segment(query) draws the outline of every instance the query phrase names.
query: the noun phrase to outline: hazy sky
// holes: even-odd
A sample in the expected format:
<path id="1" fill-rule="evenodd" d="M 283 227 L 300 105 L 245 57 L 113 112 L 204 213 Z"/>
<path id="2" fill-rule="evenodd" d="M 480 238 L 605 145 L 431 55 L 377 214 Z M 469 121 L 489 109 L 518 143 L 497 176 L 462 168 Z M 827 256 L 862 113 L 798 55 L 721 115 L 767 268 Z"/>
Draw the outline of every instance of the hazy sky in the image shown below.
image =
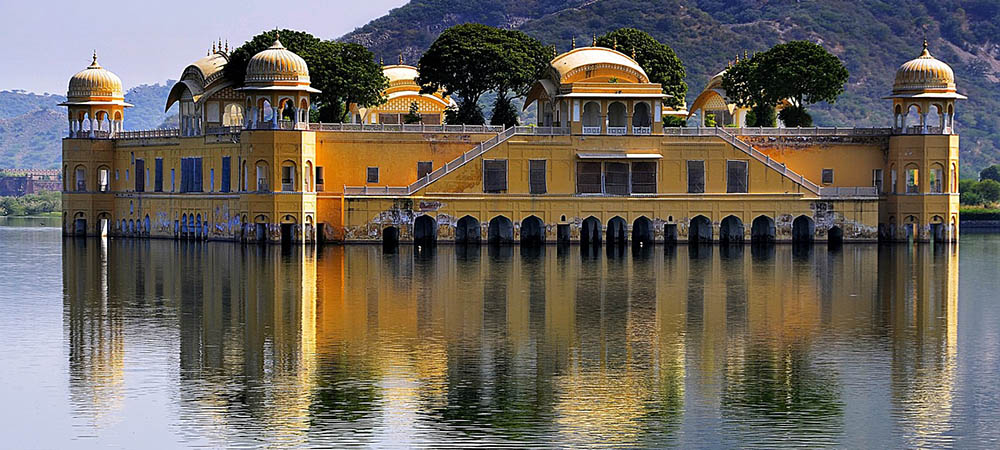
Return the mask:
<path id="1" fill-rule="evenodd" d="M 5 48 L 0 74 L 0 90 L 24 89 L 29 91 L 65 94 L 68 80 L 73 74 L 89 65 L 92 51 L 97 50 L 99 62 L 122 78 L 126 89 L 138 85 L 178 78 L 186 65 L 205 55 L 211 44 L 220 38 L 228 40 L 232 49 L 260 31 L 277 27 L 307 31 L 321 38 L 336 38 L 404 4 L 407 0 L 336 0 L 324 1 L 304 0 L 288 1 L 226 0 L 94 1 L 0 0 L 0 40 Z"/>

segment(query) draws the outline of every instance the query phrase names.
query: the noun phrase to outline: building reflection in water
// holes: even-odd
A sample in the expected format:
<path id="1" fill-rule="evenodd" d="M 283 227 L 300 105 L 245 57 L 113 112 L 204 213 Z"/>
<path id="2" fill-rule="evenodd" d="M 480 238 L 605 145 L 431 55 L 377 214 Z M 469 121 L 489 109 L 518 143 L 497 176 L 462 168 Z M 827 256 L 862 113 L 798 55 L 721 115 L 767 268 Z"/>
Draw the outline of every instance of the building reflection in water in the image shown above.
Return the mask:
<path id="1" fill-rule="evenodd" d="M 176 393 L 178 432 L 192 441 L 227 443 L 273 441 L 290 446 L 322 441 L 405 444 L 444 439 L 542 439 L 573 444 L 766 444 L 776 438 L 813 445 L 848 443 L 847 423 L 884 412 L 891 416 L 889 428 L 903 431 L 906 446 L 934 445 L 948 431 L 956 359 L 957 250 L 875 246 L 813 247 L 660 247 L 577 252 L 553 247 L 532 250 L 503 247 L 401 248 L 393 254 L 372 246 L 293 249 L 159 241 L 75 241 L 68 241 L 64 251 L 65 307 L 70 359 L 71 398 L 79 414 L 99 423 L 122 401 L 125 364 L 149 364 Z"/>

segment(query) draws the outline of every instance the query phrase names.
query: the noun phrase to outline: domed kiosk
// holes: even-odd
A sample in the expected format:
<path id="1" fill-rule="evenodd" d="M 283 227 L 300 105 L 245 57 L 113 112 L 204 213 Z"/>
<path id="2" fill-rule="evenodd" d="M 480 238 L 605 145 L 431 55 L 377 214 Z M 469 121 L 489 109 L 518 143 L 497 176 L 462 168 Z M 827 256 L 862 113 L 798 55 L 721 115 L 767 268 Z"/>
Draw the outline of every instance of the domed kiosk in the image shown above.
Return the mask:
<path id="1" fill-rule="evenodd" d="M 72 76 L 68 84 L 67 100 L 59 105 L 68 107 L 69 138 L 111 138 L 115 133 L 123 130 L 124 108 L 133 106 L 124 101 L 124 93 L 121 80 L 117 75 L 99 65 L 95 51 L 91 64 L 85 69 Z"/>
<path id="2" fill-rule="evenodd" d="M 369 124 L 379 123 L 388 124 L 399 124 L 405 122 L 413 104 L 417 105 L 417 113 L 420 117 L 420 123 L 430 125 L 441 125 L 444 121 L 444 113 L 448 108 L 457 107 L 455 102 L 441 92 L 430 94 L 422 94 L 416 80 L 419 75 L 418 68 L 404 64 L 401 57 L 398 65 L 383 66 L 383 74 L 388 80 L 389 86 L 383 93 L 386 97 L 386 102 L 381 105 L 369 108 L 360 108 L 356 105 L 351 105 L 352 121 Z"/>
<path id="3" fill-rule="evenodd" d="M 953 70 L 949 65 L 933 57 L 928 50 L 928 44 L 925 39 L 921 55 L 901 65 L 896 73 L 891 94 L 885 99 L 892 99 L 894 115 L 893 131 L 900 134 L 954 134 L 954 101 L 968 98 L 957 92 Z"/>
<path id="4" fill-rule="evenodd" d="M 577 48 L 557 56 L 551 62 L 547 75 L 538 81 L 529 92 L 525 102 L 525 109 L 537 101 L 539 127 L 568 128 L 571 134 L 644 135 L 662 133 L 662 125 L 660 114 L 662 100 L 667 97 L 658 83 L 651 83 L 646 73 L 634 59 L 616 50 L 596 46 Z"/>
<path id="5" fill-rule="evenodd" d="M 311 87 L 308 68 L 304 58 L 285 48 L 277 38 L 270 47 L 253 56 L 248 63 L 243 87 L 239 89 L 247 94 L 245 109 L 251 113 L 246 116 L 246 127 L 253 129 L 308 129 L 310 101 L 310 94 L 322 92 Z"/>
<path id="6" fill-rule="evenodd" d="M 175 104 L 179 104 L 178 119 L 181 136 L 197 136 L 212 132 L 217 128 L 242 127 L 244 112 L 242 95 L 234 90 L 233 83 L 224 76 L 224 68 L 229 61 L 228 42 L 223 49 L 221 41 L 217 48 L 213 43 L 213 49 L 205 56 L 188 65 L 169 93 L 165 107 L 166 112 Z"/>

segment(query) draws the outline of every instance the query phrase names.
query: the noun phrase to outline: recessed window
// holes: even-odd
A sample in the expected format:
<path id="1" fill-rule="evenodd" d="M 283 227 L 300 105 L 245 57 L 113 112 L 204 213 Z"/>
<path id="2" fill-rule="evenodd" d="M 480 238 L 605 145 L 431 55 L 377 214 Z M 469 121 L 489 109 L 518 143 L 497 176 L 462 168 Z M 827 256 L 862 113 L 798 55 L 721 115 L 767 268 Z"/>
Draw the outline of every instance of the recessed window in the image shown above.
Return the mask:
<path id="1" fill-rule="evenodd" d="M 876 192 L 882 193 L 883 187 L 883 173 L 882 169 L 873 169 L 872 179 L 872 185 L 876 188 Z"/>
<path id="2" fill-rule="evenodd" d="M 687 165 L 688 193 L 705 193 L 705 166 L 704 161 L 698 160 L 688 160 Z"/>
<path id="3" fill-rule="evenodd" d="M 315 176 L 316 180 L 316 191 L 324 191 L 324 168 L 320 166 L 316 167 L 316 172 Z"/>
<path id="4" fill-rule="evenodd" d="M 367 167 L 367 175 L 366 179 L 367 183 L 379 183 L 379 167 Z"/>
<path id="5" fill-rule="evenodd" d="M 748 193 L 748 161 L 727 161 L 727 193 Z"/>
<path id="6" fill-rule="evenodd" d="M 598 194 L 602 193 L 602 164 L 599 162 L 582 161 L 577 163 L 577 192 L 583 194 Z"/>
<path id="7" fill-rule="evenodd" d="M 530 194 L 543 194 L 547 193 L 546 172 L 546 160 L 529 160 L 529 190 Z"/>
<path id="8" fill-rule="evenodd" d="M 504 192 L 507 188 L 507 160 L 483 160 L 483 180 L 484 192 L 493 193 Z"/>
<path id="9" fill-rule="evenodd" d="M 826 169 L 822 169 L 822 183 L 826 185 L 834 184 L 834 170 L 829 168 L 824 168 Z"/>
<path id="10" fill-rule="evenodd" d="M 430 174 L 433 170 L 433 162 L 429 161 L 419 161 L 417 164 L 417 179 L 422 178 Z"/>
<path id="11" fill-rule="evenodd" d="M 634 194 L 647 194 L 656 193 L 656 180 L 657 162 L 643 161 L 645 162 L 634 162 L 631 166 L 631 192 Z"/>

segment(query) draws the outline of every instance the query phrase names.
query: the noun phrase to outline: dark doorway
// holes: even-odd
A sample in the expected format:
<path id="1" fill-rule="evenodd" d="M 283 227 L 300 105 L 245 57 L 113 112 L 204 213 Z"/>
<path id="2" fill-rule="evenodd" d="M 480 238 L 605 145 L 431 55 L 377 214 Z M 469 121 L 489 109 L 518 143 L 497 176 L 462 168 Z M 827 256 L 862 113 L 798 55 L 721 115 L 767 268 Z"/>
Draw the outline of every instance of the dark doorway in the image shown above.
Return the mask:
<path id="1" fill-rule="evenodd" d="M 751 243 L 757 245 L 764 245 L 774 243 L 776 236 L 776 229 L 774 220 L 767 216 L 762 215 L 753 220 L 751 228 Z"/>
<path id="2" fill-rule="evenodd" d="M 520 237 L 521 245 L 529 247 L 537 247 L 544 244 L 545 236 L 545 228 L 541 219 L 533 215 L 526 218 L 521 222 Z"/>
<path id="3" fill-rule="evenodd" d="M 806 216 L 802 215 L 797 217 L 793 222 L 792 233 L 792 238 L 793 242 L 802 243 L 812 243 L 813 241 L 815 230 L 815 226 L 813 220 Z"/>
<path id="4" fill-rule="evenodd" d="M 744 241 L 744 224 L 737 216 L 728 216 L 723 219 L 720 225 L 720 234 L 719 239 L 721 244 L 728 245 L 742 245 Z"/>
<path id="5" fill-rule="evenodd" d="M 414 220 L 413 233 L 414 244 L 424 246 L 436 244 L 437 234 L 437 223 L 435 219 L 427 215 L 421 215 Z"/>
<path id="6" fill-rule="evenodd" d="M 608 221 L 607 240 L 609 246 L 623 246 L 627 243 L 626 226 L 625 220 L 617 216 Z"/>
<path id="7" fill-rule="evenodd" d="M 481 226 L 479 221 L 475 218 L 467 215 L 458 220 L 456 225 L 455 238 L 456 244 L 460 244 L 479 245 L 481 241 Z"/>
<path id="8" fill-rule="evenodd" d="M 294 240 L 294 224 L 280 224 L 281 242 L 282 245 L 290 245 Z"/>
<path id="9" fill-rule="evenodd" d="M 839 226 L 835 226 L 830 228 L 828 232 L 828 242 L 830 245 L 834 245 L 838 246 L 843 244 L 843 231 Z"/>
<path id="10" fill-rule="evenodd" d="M 504 216 L 496 216 L 488 223 L 488 242 L 492 245 L 507 245 L 513 243 L 513 224 L 510 219 Z"/>
<path id="11" fill-rule="evenodd" d="M 382 232 L 382 236 L 383 250 L 388 253 L 395 252 L 398 246 L 399 242 L 399 230 L 396 226 L 385 227 Z"/>
<path id="12" fill-rule="evenodd" d="M 634 247 L 645 248 L 653 247 L 654 241 L 652 222 L 644 216 L 640 216 L 633 223 L 631 235 L 632 242 Z"/>
<path id="13" fill-rule="evenodd" d="M 678 240 L 678 233 L 676 224 L 664 224 L 664 243 L 669 246 L 677 245 Z"/>
<path id="14" fill-rule="evenodd" d="M 689 243 L 694 245 L 712 243 L 712 227 L 711 222 L 708 218 L 699 215 L 692 219 L 691 219 L 688 232 Z"/>
<path id="15" fill-rule="evenodd" d="M 598 246 L 601 245 L 602 237 L 601 238 L 602 228 L 600 221 L 592 216 L 587 218 L 582 222 L 580 244 L 586 246 L 594 245 Z"/>
<path id="16" fill-rule="evenodd" d="M 558 224 L 557 227 L 557 244 L 561 246 L 569 245 L 571 241 L 570 230 L 570 224 Z"/>

